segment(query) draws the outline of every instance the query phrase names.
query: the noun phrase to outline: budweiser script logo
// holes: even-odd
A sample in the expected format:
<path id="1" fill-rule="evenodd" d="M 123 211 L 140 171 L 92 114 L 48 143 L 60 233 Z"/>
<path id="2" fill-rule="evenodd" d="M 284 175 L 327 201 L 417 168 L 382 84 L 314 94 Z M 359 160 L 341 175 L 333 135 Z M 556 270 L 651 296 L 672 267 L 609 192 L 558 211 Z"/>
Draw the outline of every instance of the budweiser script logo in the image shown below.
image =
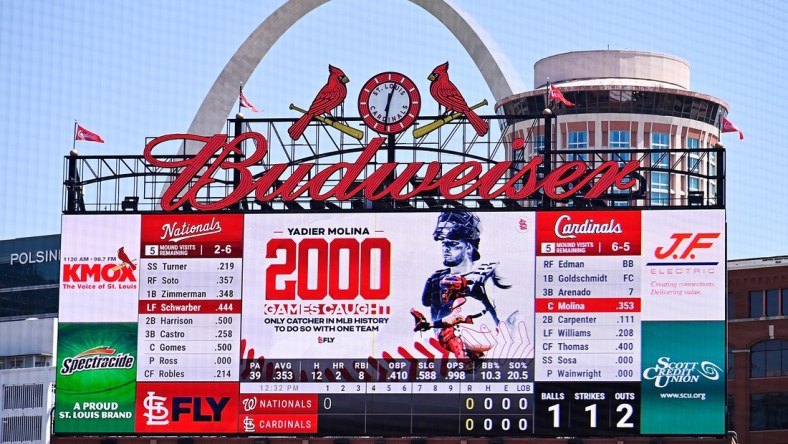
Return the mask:
<path id="1" fill-rule="evenodd" d="M 214 218 L 210 221 L 202 224 L 191 224 L 185 221 L 180 224 L 174 223 L 164 224 L 162 227 L 163 233 L 160 239 L 175 243 L 179 242 L 183 240 L 197 237 L 220 233 L 222 232 L 221 223 Z"/>
<path id="2" fill-rule="evenodd" d="M 593 219 L 587 219 L 581 223 L 570 223 L 572 217 L 568 215 L 563 215 L 557 219 L 554 229 L 555 235 L 560 238 L 576 238 L 578 234 L 622 234 L 623 232 L 620 224 L 613 219 L 605 223 L 595 223 Z"/>
<path id="3" fill-rule="evenodd" d="M 287 178 L 282 175 L 293 166 L 286 164 L 273 164 L 255 179 L 249 168 L 264 159 L 268 151 L 267 140 L 258 132 L 246 132 L 227 143 L 225 135 L 219 134 L 209 137 L 186 134 L 172 134 L 158 137 L 147 144 L 143 155 L 151 165 L 159 168 L 177 170 L 179 174 L 162 195 L 161 206 L 164 211 L 173 211 L 188 202 L 193 208 L 203 211 L 221 210 L 253 193 L 257 201 L 266 202 L 276 199 L 291 201 L 306 193 L 314 200 L 324 200 L 332 197 L 344 201 L 361 195 L 370 200 L 389 198 L 403 200 L 436 189 L 445 199 L 461 199 L 474 193 L 483 199 L 507 198 L 516 200 L 527 198 L 540 191 L 553 199 L 564 199 L 586 188 L 584 199 L 596 199 L 613 186 L 621 190 L 629 190 L 638 182 L 629 175 L 640 167 L 635 159 L 621 166 L 615 161 L 604 162 L 591 172 L 583 161 L 568 162 L 552 171 L 540 180 L 536 169 L 544 161 L 538 155 L 518 170 L 512 161 L 498 162 L 484 172 L 481 161 L 469 161 L 458 164 L 444 172 L 440 162 L 412 162 L 402 167 L 396 162 L 377 164 L 375 170 L 368 173 L 366 168 L 386 139 L 382 137 L 373 138 L 354 163 L 339 162 L 316 172 L 312 163 L 300 163 Z M 200 203 L 197 196 L 202 187 L 215 181 L 212 176 L 219 170 L 235 170 L 240 178 L 239 184 L 225 198 L 209 203 Z M 205 143 L 204 148 L 192 158 L 172 161 L 156 158 L 152 152 L 158 145 L 171 140 L 188 140 Z M 258 149 L 239 163 L 227 159 L 242 153 L 240 143 L 249 138 Z M 327 188 L 326 183 L 334 175 L 340 178 L 333 187 Z M 412 186 L 417 174 L 424 178 Z M 398 176 L 392 181 L 388 180 L 396 171 Z"/>

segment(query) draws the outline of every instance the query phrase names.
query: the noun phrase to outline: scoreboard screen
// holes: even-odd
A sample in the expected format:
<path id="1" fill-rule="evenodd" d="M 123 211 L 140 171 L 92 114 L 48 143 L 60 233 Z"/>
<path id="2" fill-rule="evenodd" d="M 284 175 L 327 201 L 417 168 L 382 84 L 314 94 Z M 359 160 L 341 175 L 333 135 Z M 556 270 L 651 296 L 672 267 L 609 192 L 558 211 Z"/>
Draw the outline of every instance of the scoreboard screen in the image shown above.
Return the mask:
<path id="1" fill-rule="evenodd" d="M 122 435 L 386 436 L 484 436 L 488 437 L 662 435 L 718 436 L 725 434 L 725 210 L 592 211 L 299 214 L 191 213 L 63 216 L 55 432 L 62 435 Z"/>

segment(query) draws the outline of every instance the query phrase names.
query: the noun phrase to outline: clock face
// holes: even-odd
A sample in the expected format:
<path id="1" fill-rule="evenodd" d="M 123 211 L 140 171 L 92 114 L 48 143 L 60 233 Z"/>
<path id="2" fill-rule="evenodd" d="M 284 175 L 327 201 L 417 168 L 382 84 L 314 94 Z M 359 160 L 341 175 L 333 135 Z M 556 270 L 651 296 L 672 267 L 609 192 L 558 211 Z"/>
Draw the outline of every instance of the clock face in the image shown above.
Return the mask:
<path id="1" fill-rule="evenodd" d="M 401 132 L 414 123 L 418 115 L 421 105 L 419 92 L 415 84 L 408 78 L 400 73 L 392 72 L 385 72 L 375 76 L 365 83 L 360 93 L 358 105 L 360 114 L 365 123 L 373 130 L 379 133 L 390 134 Z"/>

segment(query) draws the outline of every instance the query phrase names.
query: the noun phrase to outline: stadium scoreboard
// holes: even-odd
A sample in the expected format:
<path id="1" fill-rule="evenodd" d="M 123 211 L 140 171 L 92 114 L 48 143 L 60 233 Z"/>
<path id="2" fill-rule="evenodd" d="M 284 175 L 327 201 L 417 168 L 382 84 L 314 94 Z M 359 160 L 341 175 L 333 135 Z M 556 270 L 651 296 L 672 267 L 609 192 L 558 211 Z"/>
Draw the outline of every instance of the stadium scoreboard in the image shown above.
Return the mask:
<path id="1" fill-rule="evenodd" d="M 721 435 L 725 433 L 725 210 L 694 209 L 668 211 L 624 210 L 583 211 L 308 214 L 197 214 L 63 215 L 55 434 L 78 435 L 430 436 L 502 436 Z"/>

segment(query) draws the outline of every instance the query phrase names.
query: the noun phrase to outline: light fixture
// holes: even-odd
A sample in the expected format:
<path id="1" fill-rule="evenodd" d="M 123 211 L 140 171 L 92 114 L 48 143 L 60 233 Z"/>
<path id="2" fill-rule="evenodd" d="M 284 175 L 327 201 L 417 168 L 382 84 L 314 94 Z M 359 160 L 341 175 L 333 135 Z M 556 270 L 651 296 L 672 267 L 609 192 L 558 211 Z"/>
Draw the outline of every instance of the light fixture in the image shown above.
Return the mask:
<path id="1" fill-rule="evenodd" d="M 121 209 L 124 211 L 131 211 L 135 212 L 138 210 L 139 196 L 126 196 L 121 203 Z"/>

